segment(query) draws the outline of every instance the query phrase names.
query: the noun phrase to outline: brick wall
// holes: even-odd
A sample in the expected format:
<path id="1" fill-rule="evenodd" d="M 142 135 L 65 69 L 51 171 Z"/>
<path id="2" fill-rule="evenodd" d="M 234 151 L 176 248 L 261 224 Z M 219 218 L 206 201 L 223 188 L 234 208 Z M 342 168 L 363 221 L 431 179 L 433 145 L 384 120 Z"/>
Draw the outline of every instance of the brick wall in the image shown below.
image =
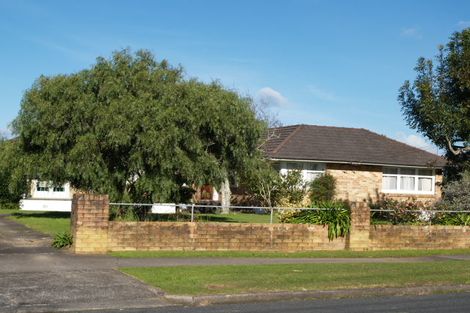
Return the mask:
<path id="1" fill-rule="evenodd" d="M 470 248 L 470 227 L 458 226 L 443 226 L 439 225 L 425 226 L 397 225 L 372 225 L 370 229 L 370 238 L 369 244 L 371 250 L 389 250 L 412 249 L 447 249 Z"/>
<path id="2" fill-rule="evenodd" d="M 139 250 L 218 250 L 253 251 L 282 251 L 286 252 L 320 250 L 344 250 L 346 246 L 346 239 L 338 238 L 332 241 L 328 240 L 326 227 L 315 225 L 293 224 L 273 224 L 217 223 L 168 222 L 110 222 L 108 237 L 108 249 L 114 251 Z"/>
<path id="3" fill-rule="evenodd" d="M 407 200 L 412 198 L 425 203 L 430 203 L 440 199 L 441 191 L 440 185 L 442 182 L 442 173 L 438 170 L 436 177 L 436 185 L 434 195 L 420 195 L 381 193 L 382 185 L 382 166 L 356 165 L 328 163 L 326 171 L 336 178 L 336 198 L 346 200 L 353 202 L 361 202 L 370 200 L 377 201 L 379 197 L 384 197 L 400 200 Z"/>
<path id="4" fill-rule="evenodd" d="M 108 237 L 109 215 L 109 201 L 107 195 L 99 195 L 75 193 L 72 200 L 71 225 L 71 230 L 73 237 L 73 243 L 72 250 L 76 253 L 106 253 L 108 250 Z"/>
<path id="5" fill-rule="evenodd" d="M 109 251 L 143 250 L 217 250 L 254 251 L 281 251 L 286 252 L 324 250 L 374 250 L 470 248 L 470 227 L 458 226 L 414 226 L 370 225 L 370 212 L 368 206 L 363 203 L 354 204 L 351 213 L 351 230 L 349 236 L 328 241 L 327 228 L 320 225 L 292 224 L 201 223 L 181 222 L 127 222 L 109 221 L 109 204 L 107 196 L 82 194 L 74 194 L 72 209 L 72 231 L 74 238 L 73 252 L 78 253 L 105 253 Z"/>
<path id="6" fill-rule="evenodd" d="M 369 246 L 370 219 L 370 209 L 365 203 L 359 202 L 357 203 L 351 203 L 351 226 L 349 238 L 349 249 L 354 250 L 368 250 Z"/>

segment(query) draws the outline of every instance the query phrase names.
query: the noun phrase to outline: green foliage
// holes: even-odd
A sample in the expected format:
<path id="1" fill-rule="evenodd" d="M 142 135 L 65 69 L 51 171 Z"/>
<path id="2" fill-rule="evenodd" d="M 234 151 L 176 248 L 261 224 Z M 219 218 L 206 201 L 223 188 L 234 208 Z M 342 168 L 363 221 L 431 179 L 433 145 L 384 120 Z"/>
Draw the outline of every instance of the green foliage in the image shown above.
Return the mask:
<path id="1" fill-rule="evenodd" d="M 301 204 L 304 198 L 305 194 L 306 187 L 302 177 L 301 171 L 296 170 L 292 170 L 284 174 L 280 175 L 280 179 L 276 181 L 277 185 L 275 188 L 274 197 L 276 205 L 283 201 L 292 204 Z"/>
<path id="2" fill-rule="evenodd" d="M 128 200 L 139 202 L 186 202 L 191 195 L 184 186 L 200 185 L 208 183 L 218 187 L 227 176 L 234 179 L 241 175 L 246 168 L 249 160 L 258 157 L 257 146 L 266 123 L 258 121 L 252 108 L 250 99 L 241 97 L 235 92 L 226 89 L 216 82 L 208 84 L 192 79 L 184 79 L 182 68 L 170 66 L 165 60 L 158 63 L 149 51 L 139 51 L 133 54 L 125 50 L 113 54 L 111 59 L 98 58 L 92 68 L 72 74 L 49 77 L 41 76 L 24 95 L 19 115 L 12 124 L 23 152 L 24 166 L 29 177 L 60 182 L 69 181 L 74 188 L 110 194 L 112 201 Z"/>
<path id="3" fill-rule="evenodd" d="M 276 203 L 276 195 L 279 195 L 279 188 L 281 184 L 281 178 L 279 174 L 268 161 L 260 158 L 255 158 L 249 161 L 252 163 L 247 166 L 247 169 L 241 179 L 241 183 L 255 199 L 257 203 L 258 203 L 262 206 L 273 207 Z"/>
<path id="4" fill-rule="evenodd" d="M 434 224 L 451 225 L 457 225 L 470 226 L 470 213 L 458 211 L 470 211 L 470 171 L 466 171 L 462 175 L 460 180 L 447 183 L 443 188 L 443 199 L 436 204 L 436 208 L 443 211 L 438 213 L 434 216 L 432 221 Z M 446 211 L 454 211 L 452 212 L 444 212 Z"/>
<path id="5" fill-rule="evenodd" d="M 336 180 L 331 174 L 325 174 L 318 177 L 309 184 L 309 188 L 310 198 L 312 202 L 316 202 L 329 201 L 333 200 L 335 194 L 336 184 Z"/>
<path id="6" fill-rule="evenodd" d="M 60 232 L 55 235 L 52 244 L 53 247 L 59 249 L 67 247 L 70 247 L 73 243 L 73 236 L 69 233 L 71 232 Z"/>
<path id="7" fill-rule="evenodd" d="M 417 76 L 413 84 L 406 80 L 400 89 L 398 99 L 400 103 L 408 125 L 422 133 L 440 148 L 446 150 L 451 163 L 447 171 L 447 175 L 451 175 L 454 180 L 457 173 L 466 168 L 470 168 L 470 31 L 470 27 L 451 36 L 448 44 L 444 47 L 440 47 L 436 67 L 432 61 L 424 58 L 419 59 L 415 68 Z"/>
<path id="8" fill-rule="evenodd" d="M 441 209 L 458 211 L 465 210 L 470 211 L 470 170 L 463 173 L 460 180 L 447 183 L 443 188 L 443 200 L 439 205 Z"/>
<path id="9" fill-rule="evenodd" d="M 27 193 L 28 184 L 23 171 L 22 161 L 20 157 L 18 141 L 14 140 L 10 140 L 0 139 L 0 203 L 17 203 L 21 198 L 22 194 Z"/>
<path id="10" fill-rule="evenodd" d="M 351 221 L 350 220 L 350 208 L 347 202 L 340 201 L 324 201 L 313 204 L 311 208 L 317 208 L 321 210 L 286 210 L 280 214 L 280 221 L 283 223 L 310 224 L 328 225 L 328 237 L 330 241 L 338 237 L 343 237 L 349 233 Z"/>
<path id="11" fill-rule="evenodd" d="M 432 215 L 424 213 L 427 207 L 421 202 L 412 200 L 401 201 L 393 199 L 383 198 L 376 202 L 369 205 L 372 210 L 389 210 L 386 212 L 372 212 L 372 216 L 373 222 L 377 222 L 384 221 L 389 222 L 395 225 L 398 224 L 416 224 L 416 223 L 429 221 Z"/>

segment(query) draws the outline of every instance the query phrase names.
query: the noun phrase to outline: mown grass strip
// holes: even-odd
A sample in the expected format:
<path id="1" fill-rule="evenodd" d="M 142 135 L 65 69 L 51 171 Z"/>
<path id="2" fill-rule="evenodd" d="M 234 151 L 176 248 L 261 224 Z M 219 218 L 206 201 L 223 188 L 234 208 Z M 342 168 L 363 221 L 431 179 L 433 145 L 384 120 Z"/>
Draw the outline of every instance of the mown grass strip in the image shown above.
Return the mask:
<path id="1" fill-rule="evenodd" d="M 252 257 L 275 258 L 368 258 L 391 257 L 420 257 L 440 255 L 470 255 L 470 249 L 453 249 L 451 250 L 402 250 L 380 251 L 316 251 L 289 253 L 277 252 L 263 252 L 241 251 L 135 251 L 115 252 L 109 253 L 113 256 L 123 258 L 193 258 L 216 257 Z"/>
<path id="2" fill-rule="evenodd" d="M 325 264 L 303 264 L 215 266 L 185 266 L 157 268 L 120 268 L 122 272 L 131 275 L 148 284 L 160 288 L 169 294 L 180 295 L 195 295 L 232 294 L 254 292 L 322 290 L 389 287 L 403 287 L 433 285 L 443 285 L 470 284 L 470 262 L 460 261 L 447 261 L 443 262 L 421 263 L 395 263 Z"/>
<path id="3" fill-rule="evenodd" d="M 28 227 L 37 231 L 53 236 L 57 233 L 62 233 L 70 230 L 70 213 L 64 212 L 34 212 L 16 211 L 6 218 L 8 218 L 19 223 L 23 224 Z"/>

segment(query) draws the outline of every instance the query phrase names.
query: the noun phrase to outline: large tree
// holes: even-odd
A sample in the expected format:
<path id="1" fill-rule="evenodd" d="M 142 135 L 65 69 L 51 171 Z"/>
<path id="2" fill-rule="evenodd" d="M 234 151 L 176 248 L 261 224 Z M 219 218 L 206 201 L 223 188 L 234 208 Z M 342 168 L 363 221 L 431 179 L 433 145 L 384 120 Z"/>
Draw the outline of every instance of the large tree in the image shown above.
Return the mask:
<path id="1" fill-rule="evenodd" d="M 470 28 L 453 34 L 447 46 L 440 46 L 435 64 L 431 59 L 419 58 L 415 69 L 417 76 L 413 83 L 406 81 L 400 89 L 398 99 L 402 106 L 402 110 L 409 126 L 416 129 L 428 138 L 440 148 L 447 150 L 447 157 L 451 161 L 450 173 L 457 172 L 469 166 L 470 154 Z"/>
<path id="2" fill-rule="evenodd" d="M 0 203 L 17 203 L 23 194 L 27 193 L 28 186 L 25 177 L 23 162 L 21 158 L 21 154 L 17 140 L 9 140 L 0 137 Z"/>
<path id="3" fill-rule="evenodd" d="M 25 94 L 21 104 L 21 110 L 13 125 L 25 158 L 29 177 L 56 182 L 69 181 L 75 188 L 110 194 L 113 200 L 154 201 L 183 201 L 187 199 L 187 186 L 209 183 L 218 186 L 230 179 L 234 179 L 243 172 L 248 160 L 260 157 L 256 148 L 265 125 L 256 118 L 249 99 L 241 97 L 235 92 L 226 89 L 217 83 L 206 84 L 194 79 L 184 79 L 182 68 L 170 66 L 166 61 L 157 62 L 150 52 L 142 51 L 132 54 L 127 50 L 113 53 L 111 59 L 99 58 L 91 68 L 72 74 L 49 77 L 41 76 Z"/>

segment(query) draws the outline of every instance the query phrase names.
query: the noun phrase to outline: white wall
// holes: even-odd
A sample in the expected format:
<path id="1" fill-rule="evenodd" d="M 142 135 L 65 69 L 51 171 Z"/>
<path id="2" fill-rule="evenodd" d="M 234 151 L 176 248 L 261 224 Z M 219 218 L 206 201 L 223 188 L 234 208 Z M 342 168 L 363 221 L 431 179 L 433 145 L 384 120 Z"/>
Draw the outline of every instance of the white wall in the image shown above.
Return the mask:
<path id="1" fill-rule="evenodd" d="M 20 209 L 26 211 L 46 211 L 67 212 L 71 212 L 72 200 L 55 200 L 49 199 L 51 200 L 41 199 L 21 199 L 20 202 Z"/>
<path id="2" fill-rule="evenodd" d="M 30 194 L 30 199 L 72 199 L 73 195 L 71 191 L 70 184 L 66 183 L 62 185 L 63 191 L 55 191 L 51 183 L 44 182 L 40 182 L 37 180 L 32 180 Z M 48 186 L 46 191 L 38 190 L 38 184 L 44 185 Z"/>

